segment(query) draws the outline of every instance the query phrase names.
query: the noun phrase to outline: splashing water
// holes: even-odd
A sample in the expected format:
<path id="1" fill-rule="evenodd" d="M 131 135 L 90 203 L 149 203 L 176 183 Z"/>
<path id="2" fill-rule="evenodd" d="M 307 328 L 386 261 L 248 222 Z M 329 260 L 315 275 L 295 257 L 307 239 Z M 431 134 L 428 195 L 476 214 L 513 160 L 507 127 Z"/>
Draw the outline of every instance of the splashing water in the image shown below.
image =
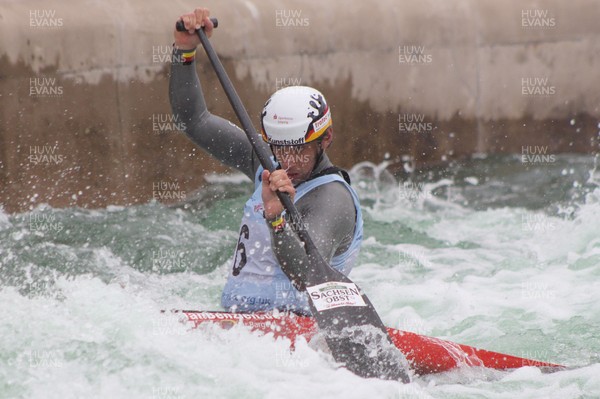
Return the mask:
<path id="1" fill-rule="evenodd" d="M 169 208 L 155 203 L 134 207 L 111 207 L 100 210 L 38 208 L 29 213 L 13 215 L 0 213 L 0 305 L 4 316 L 0 328 L 0 397 L 49 398 L 80 397 L 149 398 L 274 398 L 335 397 L 356 398 L 452 398 L 475 397 L 506 398 L 591 398 L 600 396 L 600 257 L 600 177 L 594 157 L 558 156 L 554 164 L 523 166 L 516 157 L 477 159 L 438 175 L 415 175 L 400 184 L 387 169 L 389 164 L 357 164 L 350 172 L 364 207 L 365 239 L 358 264 L 350 276 L 369 296 L 386 325 L 491 350 L 563 364 L 574 368 L 548 375 L 530 367 L 508 372 L 464 368 L 446 374 L 415 378 L 411 384 L 359 378 L 334 363 L 330 356 L 300 340 L 291 354 L 287 343 L 237 327 L 227 331 L 210 327 L 192 331 L 175 316 L 160 314 L 162 308 L 219 309 L 220 297 L 234 249 L 243 204 L 253 187 L 243 179 L 216 176 L 190 206 Z"/>

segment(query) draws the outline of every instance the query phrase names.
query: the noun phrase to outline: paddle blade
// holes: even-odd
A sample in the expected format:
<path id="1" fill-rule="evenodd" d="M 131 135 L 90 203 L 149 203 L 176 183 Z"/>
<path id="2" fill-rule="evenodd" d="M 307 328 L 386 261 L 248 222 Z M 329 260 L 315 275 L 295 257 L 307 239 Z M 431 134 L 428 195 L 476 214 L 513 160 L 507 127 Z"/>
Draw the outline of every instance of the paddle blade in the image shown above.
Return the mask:
<path id="1" fill-rule="evenodd" d="M 408 363 L 403 355 L 393 344 L 384 325 L 367 296 L 346 276 L 330 266 L 308 245 L 309 261 L 309 270 L 303 272 L 311 312 L 324 336 L 335 360 L 344 364 L 347 369 L 362 377 L 369 378 L 378 378 L 401 381 L 406 383 L 411 381 L 408 375 Z M 297 266 L 291 276 L 298 272 Z"/>

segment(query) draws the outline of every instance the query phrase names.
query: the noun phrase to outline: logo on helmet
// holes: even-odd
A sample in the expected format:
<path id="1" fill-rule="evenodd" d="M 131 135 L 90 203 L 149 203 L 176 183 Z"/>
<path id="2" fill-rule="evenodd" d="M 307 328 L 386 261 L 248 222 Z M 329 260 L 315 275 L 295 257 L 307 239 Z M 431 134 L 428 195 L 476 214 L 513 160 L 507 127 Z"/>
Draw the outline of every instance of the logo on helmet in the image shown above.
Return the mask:
<path id="1" fill-rule="evenodd" d="M 321 95 L 311 95 L 312 100 L 308 104 L 316 110 L 314 111 L 310 111 L 307 115 L 307 117 L 311 118 L 312 122 L 309 124 L 306 136 L 307 141 L 310 141 L 311 136 L 315 135 L 319 137 L 324 128 L 331 124 L 331 119 L 329 110 L 328 106 Z"/>
<path id="2" fill-rule="evenodd" d="M 269 143 L 273 145 L 300 145 L 305 143 L 305 139 L 302 137 L 303 138 L 293 139 L 284 139 L 280 140 L 272 138 L 269 139 Z"/>
<path id="3" fill-rule="evenodd" d="M 320 131 L 323 126 L 324 126 L 331 120 L 329 111 L 319 120 L 315 121 L 313 125 L 316 132 Z"/>

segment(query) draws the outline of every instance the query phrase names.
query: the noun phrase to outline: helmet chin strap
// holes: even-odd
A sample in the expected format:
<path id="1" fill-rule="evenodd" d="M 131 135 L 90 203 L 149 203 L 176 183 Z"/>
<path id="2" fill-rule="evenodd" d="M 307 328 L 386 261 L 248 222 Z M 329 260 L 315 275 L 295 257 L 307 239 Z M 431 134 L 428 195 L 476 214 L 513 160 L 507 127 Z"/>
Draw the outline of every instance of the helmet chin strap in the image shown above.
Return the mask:
<path id="1" fill-rule="evenodd" d="M 274 151 L 273 146 L 272 144 L 269 144 L 270 149 L 273 155 L 273 158 L 274 160 L 278 165 L 277 169 L 281 169 L 282 168 L 280 163 L 277 158 Z"/>
<path id="2" fill-rule="evenodd" d="M 309 175 L 309 179 L 314 173 L 317 167 L 321 162 L 323 157 L 324 151 L 323 147 L 322 146 L 322 142 L 323 141 L 319 142 L 319 151 L 312 169 Z"/>

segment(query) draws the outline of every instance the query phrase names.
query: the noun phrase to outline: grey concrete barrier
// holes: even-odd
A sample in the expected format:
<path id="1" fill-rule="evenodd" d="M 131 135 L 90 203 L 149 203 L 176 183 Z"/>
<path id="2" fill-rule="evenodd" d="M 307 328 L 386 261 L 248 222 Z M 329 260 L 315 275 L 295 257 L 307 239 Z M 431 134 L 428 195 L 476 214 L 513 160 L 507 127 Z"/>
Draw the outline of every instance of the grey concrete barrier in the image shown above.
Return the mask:
<path id="1" fill-rule="evenodd" d="M 418 167 L 441 163 L 479 153 L 517 152 L 536 145 L 551 153 L 568 152 L 590 153 L 598 151 L 600 127 L 600 2 L 596 0 L 501 1 L 454 0 L 450 1 L 384 0 L 375 2 L 263 0 L 193 1 L 134 0 L 120 1 L 0 0 L 0 204 L 8 211 L 22 211 L 37 205 L 102 207 L 111 204 L 134 204 L 154 199 L 178 201 L 200 186 L 206 172 L 226 170 L 188 142 L 170 115 L 167 91 L 173 25 L 179 14 L 205 4 L 221 22 L 212 39 L 251 115 L 257 116 L 265 100 L 278 88 L 298 84 L 315 86 L 325 93 L 332 107 L 336 139 L 331 155 L 345 168 L 363 160 L 408 159 Z M 211 111 L 236 121 L 205 57 L 200 54 L 198 66 Z M 160 187 L 171 187 L 171 196 L 159 195 Z"/>

